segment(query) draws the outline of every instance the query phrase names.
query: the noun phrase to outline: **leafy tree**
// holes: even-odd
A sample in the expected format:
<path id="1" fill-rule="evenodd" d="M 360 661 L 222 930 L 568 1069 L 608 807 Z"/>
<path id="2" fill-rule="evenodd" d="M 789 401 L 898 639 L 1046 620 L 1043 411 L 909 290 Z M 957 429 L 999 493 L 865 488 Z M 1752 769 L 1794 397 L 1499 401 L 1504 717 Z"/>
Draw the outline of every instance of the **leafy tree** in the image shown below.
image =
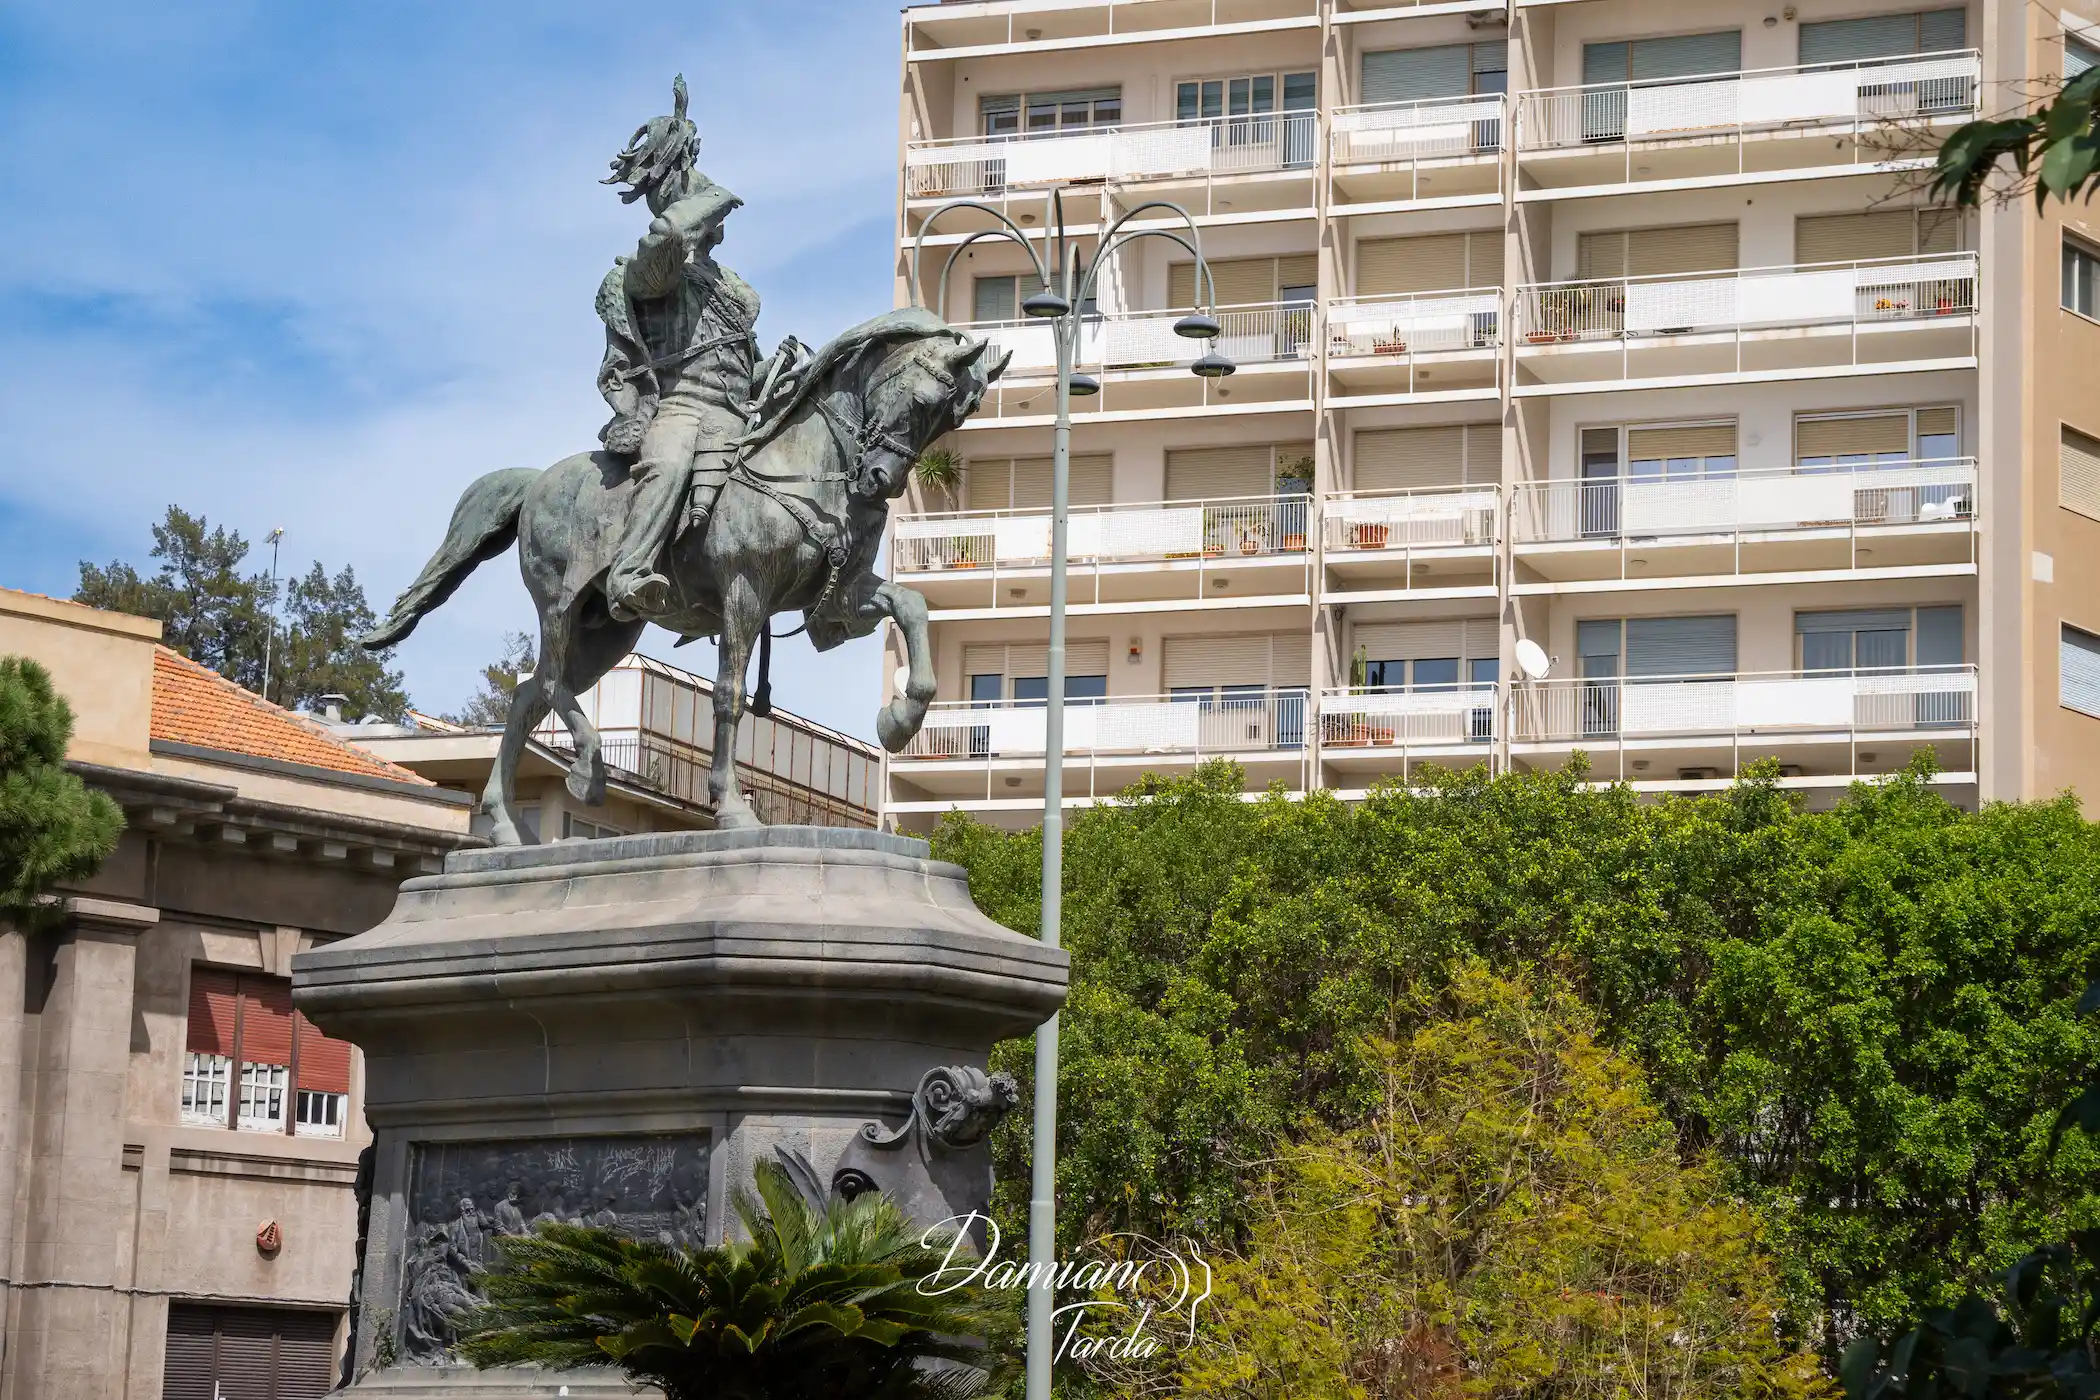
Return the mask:
<path id="1" fill-rule="evenodd" d="M 63 765 L 74 723 L 69 705 L 55 690 L 48 672 L 36 662 L 20 657 L 0 657 L 0 918 L 20 924 L 36 920 L 42 913 L 42 898 L 54 884 L 87 878 L 114 849 L 123 825 L 122 812 L 108 795 L 90 790 Z"/>
<path id="2" fill-rule="evenodd" d="M 267 698 L 294 709 L 311 708 L 322 694 L 346 695 L 345 716 L 400 719 L 408 705 L 401 672 L 386 667 L 392 653 L 368 654 L 353 641 L 376 620 L 353 571 L 347 567 L 331 578 L 318 562 L 285 585 L 285 614 L 271 642 L 272 580 L 267 572 L 241 573 L 251 547 L 241 535 L 170 504 L 163 522 L 154 525 L 151 557 L 161 562 L 153 575 L 143 575 L 122 560 L 101 567 L 82 560 L 74 602 L 161 620 L 166 645 L 252 691 L 263 692 L 266 655 L 271 669 Z"/>
<path id="3" fill-rule="evenodd" d="M 531 1236 L 498 1237 L 503 1263 L 477 1279 L 489 1301 L 458 1322 L 459 1352 L 476 1366 L 536 1365 L 559 1370 L 616 1365 L 631 1380 L 660 1386 L 669 1400 L 772 1400 L 809 1396 L 856 1400 L 968 1400 L 1004 1377 L 1014 1318 L 1003 1297 L 976 1285 L 918 1287 L 942 1272 L 948 1250 L 922 1242 L 922 1230 L 877 1192 L 817 1203 L 804 1198 L 783 1166 L 766 1161 L 756 1169 L 757 1198 L 739 1190 L 733 1202 L 748 1239 L 690 1252 L 593 1228 L 549 1222 Z"/>
<path id="4" fill-rule="evenodd" d="M 2090 196 L 2100 185 L 2100 129 L 2096 129 L 2095 101 L 2100 99 L 2100 67 L 2080 74 L 2028 114 L 2010 118 L 1977 120 L 1959 128 L 1942 144 L 1932 172 L 1931 193 L 1961 206 L 1974 207 L 1981 203 L 1990 178 L 2009 164 L 2016 187 L 2032 188 L 2038 209 L 2052 196 L 2065 201 Z"/>
<path id="5" fill-rule="evenodd" d="M 1586 1013 L 1565 991 L 1533 992 L 1469 964 L 1440 996 L 1403 1014 L 1414 1027 L 1398 1042 L 1367 1045 L 1381 1102 L 1362 1120 L 1340 1129 L 1315 1124 L 1266 1174 L 1247 1256 L 1225 1265 L 1201 1345 L 1182 1359 L 1180 1395 L 1238 1400 L 1395 1400 L 1413 1396 L 1708 1397 L 1806 1396 L 1828 1391 L 1812 1356 L 1784 1352 L 1772 1325 L 1781 1300 L 1778 1273 L 1758 1242 L 1758 1217 L 1726 1192 L 1723 1173 L 1701 1153 L 1680 1161 L 1675 1133 L 1648 1098 L 1639 1067 L 1594 1042 Z"/>
<path id="6" fill-rule="evenodd" d="M 504 725 L 520 674 L 529 673 L 536 663 L 536 648 L 531 636 L 523 632 L 511 632 L 504 635 L 502 656 L 482 669 L 482 688 L 456 713 L 444 717 L 450 722 L 470 727 L 491 727 Z"/>
<path id="7" fill-rule="evenodd" d="M 1291 1138 L 1305 1113 L 1338 1132 L 1376 1110 L 1384 1080 L 1366 1045 L 1405 1040 L 1421 1002 L 1475 957 L 1507 976 L 1535 969 L 1561 978 L 1592 1008 L 1604 1043 L 1640 1062 L 1686 1153 L 1717 1152 L 1732 1186 L 1763 1213 L 1785 1289 L 1784 1325 L 1832 1358 L 1858 1330 L 1886 1331 L 1981 1286 L 2038 1240 L 2100 1221 L 2100 1152 L 2081 1134 L 2048 1153 L 2055 1104 L 2100 1066 L 2100 1036 L 2075 1013 L 2076 996 L 2100 961 L 2100 834 L 2067 799 L 1963 813 L 1932 790 L 1927 767 L 1853 794 L 1833 812 L 1802 812 L 1765 769 L 1721 796 L 1650 803 L 1571 773 L 1430 775 L 1350 808 L 1325 796 L 1242 802 L 1238 772 L 1220 767 L 1075 816 L 1066 832 L 1065 933 L 1075 979 L 1062 1023 L 1060 1228 L 1068 1242 L 1123 1228 L 1241 1247 L 1257 1226 L 1253 1168 Z M 1018 931 L 1035 927 L 1039 839 L 952 817 L 936 834 L 936 853 L 965 864 L 985 912 Z M 1000 1211 L 1019 1222 L 1029 1116 L 1017 1113 L 999 1131 Z M 998 1059 L 1027 1083 L 1031 1057 L 1014 1043 Z"/>

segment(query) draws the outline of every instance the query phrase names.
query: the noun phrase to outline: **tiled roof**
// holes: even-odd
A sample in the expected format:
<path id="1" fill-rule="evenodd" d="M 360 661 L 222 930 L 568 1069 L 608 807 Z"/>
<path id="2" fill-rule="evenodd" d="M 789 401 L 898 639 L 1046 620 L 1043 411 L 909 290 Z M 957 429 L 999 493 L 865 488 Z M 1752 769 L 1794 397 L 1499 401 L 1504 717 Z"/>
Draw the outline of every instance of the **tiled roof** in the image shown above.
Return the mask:
<path id="1" fill-rule="evenodd" d="M 165 647 L 156 647 L 150 734 L 154 739 L 426 786 L 435 786 L 423 777 L 337 738 L 319 723 L 287 711 Z"/>

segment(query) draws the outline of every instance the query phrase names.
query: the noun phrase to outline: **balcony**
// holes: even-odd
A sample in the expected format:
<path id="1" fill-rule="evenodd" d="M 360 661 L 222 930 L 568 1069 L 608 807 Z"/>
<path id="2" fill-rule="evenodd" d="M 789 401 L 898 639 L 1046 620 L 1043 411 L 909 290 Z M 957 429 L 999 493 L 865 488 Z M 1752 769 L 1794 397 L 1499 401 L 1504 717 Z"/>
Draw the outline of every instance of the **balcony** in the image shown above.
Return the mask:
<path id="1" fill-rule="evenodd" d="M 1302 787 L 1309 754 L 1310 694 L 1304 689 L 1225 689 L 1203 695 L 1135 696 L 1068 704 L 1065 710 L 1065 797 L 1085 799 L 1111 796 L 1147 772 L 1184 772 L 1209 759 L 1228 756 L 1246 767 L 1252 791 L 1278 779 Z M 938 812 L 958 802 L 1040 803 L 1044 794 L 1043 756 L 1046 750 L 1046 714 L 1040 704 L 973 705 L 969 702 L 943 702 L 932 706 L 920 732 L 903 752 L 891 758 L 891 771 L 910 791 L 894 794 L 888 810 Z"/>
<path id="2" fill-rule="evenodd" d="M 1583 386 L 1610 388 L 1633 382 L 1692 384 L 1823 377 L 1878 368 L 1970 368 L 1975 364 L 1978 297 L 1977 257 L 1973 252 L 1944 255 L 1560 283 L 1518 288 L 1515 307 L 1519 396 Z"/>
<path id="3" fill-rule="evenodd" d="M 1970 571 L 1975 564 L 1978 468 L 1972 457 L 1826 469 L 1748 471 L 1727 475 L 1552 481 L 1517 485 L 1512 516 L 1513 555 L 1539 583 L 1519 581 L 1513 592 L 1551 592 L 1557 583 L 1609 581 L 1637 584 L 1670 577 L 1771 575 L 1869 569 L 1912 575 Z"/>
<path id="4" fill-rule="evenodd" d="M 1326 498 L 1321 523 L 1329 601 L 1341 603 L 1411 600 L 1430 602 L 1495 595 L 1499 491 L 1493 484 L 1404 490 L 1332 493 Z"/>
<path id="5" fill-rule="evenodd" d="M 907 56 L 910 61 L 1038 52 L 1129 43 L 1318 29 L 1317 0 L 989 0 L 985 3 L 920 4 L 904 10 Z"/>
<path id="6" fill-rule="evenodd" d="M 1194 187 L 1231 182 L 1235 210 L 1313 208 L 1312 174 L 1317 154 L 1318 114 L 1308 111 L 1092 128 L 1072 133 L 914 141 L 905 156 L 906 197 L 926 201 L 1033 194 L 1047 187 L 1091 182 Z M 1180 194 L 1180 187 L 1147 193 Z"/>
<path id="7" fill-rule="evenodd" d="M 1502 292 L 1497 288 L 1339 298 L 1328 307 L 1330 399 L 1334 407 L 1368 406 L 1399 401 L 1494 397 L 1499 390 Z"/>
<path id="8" fill-rule="evenodd" d="M 1356 787 L 1394 774 L 1404 779 L 1414 764 L 1434 761 L 1451 768 L 1492 762 L 1500 688 L 1490 684 L 1457 686 L 1440 690 L 1393 691 L 1329 690 L 1319 698 L 1319 730 L 1322 762 L 1332 778 Z"/>
<path id="9" fill-rule="evenodd" d="M 1351 206 L 1438 205 L 1497 202 L 1501 193 L 1502 150 L 1507 119 L 1507 97 L 1495 94 L 1339 107 L 1330 119 L 1331 180 L 1337 212 L 1366 212 Z"/>
<path id="10" fill-rule="evenodd" d="M 1176 334 L 1174 326 L 1187 310 L 1109 313 L 1085 320 L 1074 367 L 1101 377 L 1100 394 L 1072 400 L 1074 419 L 1100 414 L 1200 408 L 1228 400 L 1238 404 L 1309 401 L 1315 309 L 1302 303 L 1269 303 L 1218 308 L 1216 314 L 1222 333 L 1213 341 L 1194 341 Z M 957 328 L 988 340 L 1013 357 L 969 428 L 999 427 L 1002 419 L 1050 415 L 1057 360 L 1051 325 L 1042 320 L 971 323 Z M 1232 359 L 1239 372 L 1222 382 L 1191 375 L 1187 366 L 1210 347 Z"/>
<path id="11" fill-rule="evenodd" d="M 1976 49 L 1835 64 L 1541 90 L 1518 94 L 1515 110 L 1522 198 L 1618 190 L 1630 185 L 1690 185 L 1713 181 L 1753 181 L 1822 168 L 1837 173 L 1906 157 L 1929 163 L 1932 152 L 1914 128 L 1968 120 L 1977 114 L 1982 59 Z"/>
<path id="12" fill-rule="evenodd" d="M 1306 495 L 1074 507 L 1069 514 L 1069 596 L 1075 608 L 1309 602 L 1311 592 L 1307 543 L 1311 501 Z M 894 574 L 923 592 L 937 611 L 968 610 L 1003 616 L 1047 608 L 1051 523 L 1048 511 L 970 511 L 904 517 L 895 524 L 892 548 Z"/>
<path id="13" fill-rule="evenodd" d="M 1751 759 L 1775 757 L 1796 776 L 1816 775 L 1839 781 L 1900 770 L 1915 750 L 1932 745 L 1950 770 L 1973 769 L 1977 711 L 1977 673 L 1973 665 L 1913 670 L 1869 670 L 1835 674 L 1782 672 L 1541 681 L 1515 687 L 1506 714 L 1513 755 L 1548 767 L 1579 749 L 1591 754 L 1598 777 L 1681 787 L 1685 781 L 1723 783 Z"/>

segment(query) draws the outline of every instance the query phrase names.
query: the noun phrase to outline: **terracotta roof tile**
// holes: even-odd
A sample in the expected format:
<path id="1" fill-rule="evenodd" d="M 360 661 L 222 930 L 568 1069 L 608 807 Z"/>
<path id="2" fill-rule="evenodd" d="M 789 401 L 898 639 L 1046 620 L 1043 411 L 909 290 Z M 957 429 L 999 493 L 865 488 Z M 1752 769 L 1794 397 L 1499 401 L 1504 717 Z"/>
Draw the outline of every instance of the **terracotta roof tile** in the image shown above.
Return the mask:
<path id="1" fill-rule="evenodd" d="M 150 734 L 154 739 L 432 787 L 427 779 L 342 740 L 314 720 L 286 711 L 166 647 L 156 647 Z"/>

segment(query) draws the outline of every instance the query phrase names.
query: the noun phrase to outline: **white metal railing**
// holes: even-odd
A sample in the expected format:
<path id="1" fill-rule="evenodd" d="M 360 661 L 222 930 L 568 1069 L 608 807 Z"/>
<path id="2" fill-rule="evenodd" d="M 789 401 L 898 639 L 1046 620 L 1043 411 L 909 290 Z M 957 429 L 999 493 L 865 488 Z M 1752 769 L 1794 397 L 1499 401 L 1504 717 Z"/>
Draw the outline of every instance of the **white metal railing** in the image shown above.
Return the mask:
<path id="1" fill-rule="evenodd" d="M 1499 346 L 1502 296 L 1499 287 L 1338 298 L 1329 302 L 1327 320 L 1330 354 L 1343 357 L 1364 356 L 1397 357 L 1415 354 L 1490 348 Z"/>
<path id="2" fill-rule="evenodd" d="M 1495 543 L 1499 493 L 1493 484 L 1436 488 L 1335 493 L 1327 496 L 1322 512 L 1323 544 L 1329 553 L 1409 550 L 1420 547 L 1484 545 Z"/>
<path id="3" fill-rule="evenodd" d="M 1502 150 L 1508 101 L 1502 93 L 1347 106 L 1337 109 L 1330 120 L 1330 158 L 1335 165 L 1386 164 L 1492 155 Z"/>
<path id="4" fill-rule="evenodd" d="M 1008 190 L 1087 181 L 1129 182 L 1261 173 L 1314 167 L 1318 116 L 1310 110 L 1168 122 L 1109 126 L 1051 134 L 953 138 L 909 143 L 904 160 L 908 194 L 911 198 L 999 194 Z"/>
<path id="5" fill-rule="evenodd" d="M 1976 721 L 1977 672 L 1973 665 L 1911 670 L 1863 670 L 1846 673 L 1782 672 L 1541 681 L 1514 687 L 1509 702 L 1509 734 L 1516 743 L 1579 743 L 1639 738 L 1720 738 L 1781 733 L 1971 729 Z"/>
<path id="6" fill-rule="evenodd" d="M 1518 95 L 1515 110 L 1520 150 L 1535 151 L 1773 129 L 1817 127 L 1952 116 L 1976 112 L 1981 69 L 1980 52 L 1973 49 L 1842 63 L 1530 91 Z"/>
<path id="7" fill-rule="evenodd" d="M 1106 370 L 1133 370 L 1187 365 L 1212 346 L 1239 365 L 1306 359 L 1314 328 L 1314 308 L 1301 303 L 1269 303 L 1218 308 L 1215 314 L 1221 334 L 1210 342 L 1193 341 L 1176 333 L 1174 326 L 1189 311 L 1177 310 L 1106 313 L 1083 320 L 1076 359 L 1078 367 Z M 1041 320 L 973 323 L 957 328 L 990 340 L 997 350 L 1012 353 L 1006 377 L 1055 374 L 1056 354 L 1051 325 Z"/>
<path id="8" fill-rule="evenodd" d="M 1321 744 L 1327 748 L 1483 744 L 1494 740 L 1499 687 L 1491 683 L 1458 685 L 1440 689 L 1400 690 L 1329 690 L 1319 700 Z"/>
<path id="9" fill-rule="evenodd" d="M 1259 556 L 1305 552 L 1311 501 L 1305 495 L 1071 507 L 1068 531 L 1068 556 L 1078 563 Z M 894 529 L 893 557 L 899 573 L 1042 565 L 1050 556 L 1051 515 L 1041 510 L 990 510 L 926 514 L 899 518 Z"/>
<path id="10" fill-rule="evenodd" d="M 1747 471 L 1695 477 L 1656 476 L 1522 483 L 1515 488 L 1511 538 L 1519 544 L 1738 531 L 1946 523 L 1975 519 L 1979 468 L 1973 457 L 1869 465 Z"/>
<path id="11" fill-rule="evenodd" d="M 1978 307 L 1978 262 L 1974 252 L 1899 258 L 1726 270 L 1706 274 L 1645 276 L 1523 286 L 1516 290 L 1516 330 L 1525 345 L 1723 331 L 1872 323 L 1972 315 Z"/>
<path id="12" fill-rule="evenodd" d="M 1196 694 L 1122 697 L 1068 702 L 1065 709 L 1065 749 L 1068 754 L 1186 755 L 1191 756 L 1303 751 L 1306 743 L 1310 693 L 1303 689 L 1223 689 Z M 1046 745 L 1045 711 L 1039 704 L 944 702 L 932 706 L 918 735 L 896 759 L 980 759 L 1029 758 L 1043 755 Z"/>

